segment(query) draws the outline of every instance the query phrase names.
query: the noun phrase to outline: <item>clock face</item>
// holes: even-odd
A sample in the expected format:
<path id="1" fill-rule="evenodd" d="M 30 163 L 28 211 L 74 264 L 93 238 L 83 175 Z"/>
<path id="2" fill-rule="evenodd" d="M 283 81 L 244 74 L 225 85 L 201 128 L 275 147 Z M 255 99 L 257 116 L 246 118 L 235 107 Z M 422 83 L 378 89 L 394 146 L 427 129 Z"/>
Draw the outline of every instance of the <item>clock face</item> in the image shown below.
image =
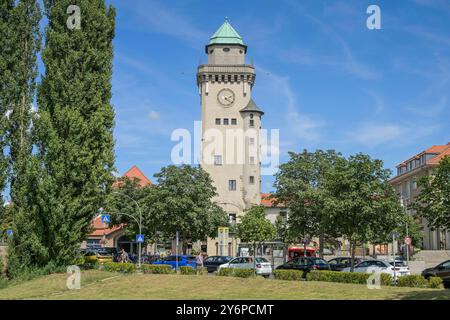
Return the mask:
<path id="1" fill-rule="evenodd" d="M 217 97 L 220 104 L 224 106 L 230 106 L 234 103 L 235 99 L 235 95 L 233 91 L 230 89 L 227 88 L 225 89 L 220 90 Z"/>

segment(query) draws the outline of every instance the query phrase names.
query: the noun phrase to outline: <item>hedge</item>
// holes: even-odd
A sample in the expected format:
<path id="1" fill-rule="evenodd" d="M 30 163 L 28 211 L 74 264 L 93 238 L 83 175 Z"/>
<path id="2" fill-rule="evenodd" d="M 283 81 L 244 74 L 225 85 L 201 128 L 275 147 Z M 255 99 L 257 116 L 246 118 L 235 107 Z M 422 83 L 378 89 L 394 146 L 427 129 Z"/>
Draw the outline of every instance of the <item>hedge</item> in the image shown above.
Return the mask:
<path id="1" fill-rule="evenodd" d="M 125 263 L 111 262 L 107 262 L 102 264 L 103 268 L 103 270 L 111 272 L 130 273 L 135 273 L 136 271 L 136 266 L 132 263 Z"/>
<path id="2" fill-rule="evenodd" d="M 313 270 L 307 273 L 306 279 L 309 281 L 315 281 L 336 282 L 340 283 L 363 284 L 367 284 L 367 281 L 372 274 L 370 273 L 345 272 L 335 271 L 323 271 Z M 385 285 L 387 286 L 392 285 L 392 279 L 391 274 L 381 273 L 381 285 Z"/>
<path id="3" fill-rule="evenodd" d="M 253 269 L 249 269 L 235 268 L 234 271 L 233 275 L 234 277 L 247 278 L 253 277 L 255 276 L 255 272 Z"/>
<path id="4" fill-rule="evenodd" d="M 222 268 L 218 271 L 217 275 L 220 276 L 231 276 L 243 278 L 249 278 L 255 276 L 255 273 L 253 269 L 232 268 L 231 268 Z"/>
<path id="5" fill-rule="evenodd" d="M 141 267 L 142 272 L 145 274 L 169 274 L 174 273 L 174 269 L 169 265 L 156 265 L 146 264 L 142 264 Z"/>
<path id="6" fill-rule="evenodd" d="M 207 270 L 207 268 L 201 267 L 194 268 L 189 266 L 183 266 L 181 267 L 180 268 L 180 273 L 183 275 L 204 275 L 208 273 Z"/>
<path id="7" fill-rule="evenodd" d="M 295 270 L 287 270 L 279 269 L 281 270 L 276 270 L 274 271 L 274 275 L 276 280 L 291 280 L 298 281 L 302 279 L 303 277 L 304 272 L 303 271 Z"/>
<path id="8" fill-rule="evenodd" d="M 233 268 L 220 268 L 217 273 L 218 276 L 233 276 Z"/>
<path id="9" fill-rule="evenodd" d="M 437 277 L 430 277 L 427 281 L 423 276 L 419 275 L 409 275 L 407 276 L 403 276 L 398 278 L 398 283 L 396 284 L 400 287 L 406 287 L 427 288 L 441 288 L 442 282 L 443 282 L 441 278 Z"/>

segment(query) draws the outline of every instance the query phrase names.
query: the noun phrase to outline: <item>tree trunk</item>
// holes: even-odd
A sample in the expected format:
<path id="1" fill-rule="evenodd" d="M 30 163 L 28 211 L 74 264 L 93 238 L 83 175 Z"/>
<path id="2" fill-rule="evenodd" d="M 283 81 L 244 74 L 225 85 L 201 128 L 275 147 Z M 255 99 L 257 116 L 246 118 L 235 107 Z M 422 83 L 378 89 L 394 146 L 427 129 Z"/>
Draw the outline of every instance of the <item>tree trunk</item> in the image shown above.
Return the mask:
<path id="1" fill-rule="evenodd" d="M 356 265 L 354 264 L 355 260 L 355 244 L 351 239 L 350 241 L 351 258 L 351 270 L 349 271 L 353 272 L 354 271 L 354 267 Z"/>
<path id="2" fill-rule="evenodd" d="M 319 237 L 319 257 L 323 259 L 324 253 L 323 255 L 324 243 L 324 236 L 322 233 Z"/>
<path id="3" fill-rule="evenodd" d="M 183 255 L 186 255 L 187 253 L 187 237 L 185 236 L 183 236 L 182 241 L 182 249 Z"/>

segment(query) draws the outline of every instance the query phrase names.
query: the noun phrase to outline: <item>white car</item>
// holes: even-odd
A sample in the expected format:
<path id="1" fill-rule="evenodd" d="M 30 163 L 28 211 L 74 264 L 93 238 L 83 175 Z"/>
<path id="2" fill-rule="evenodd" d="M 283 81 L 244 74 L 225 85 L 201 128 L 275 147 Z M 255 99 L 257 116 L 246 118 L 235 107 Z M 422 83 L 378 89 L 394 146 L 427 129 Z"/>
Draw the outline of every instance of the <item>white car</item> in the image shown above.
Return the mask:
<path id="1" fill-rule="evenodd" d="M 251 269 L 255 268 L 257 275 L 261 275 L 268 278 L 272 272 L 272 268 L 270 262 L 266 258 L 262 257 L 256 257 L 256 263 L 253 257 L 238 257 L 231 260 L 227 263 L 223 264 L 218 267 L 218 271 L 223 268 L 236 268 Z"/>
<path id="2" fill-rule="evenodd" d="M 366 273 L 369 267 L 375 267 L 379 268 L 380 272 L 390 274 L 393 279 L 406 275 L 410 275 L 409 267 L 405 266 L 400 267 L 396 265 L 395 267 L 387 261 L 383 260 L 367 260 L 361 262 L 354 267 L 354 272 L 362 272 Z M 342 269 L 343 272 L 350 272 L 351 268 L 347 266 L 347 268 Z M 393 276 L 395 272 L 395 277 Z"/>

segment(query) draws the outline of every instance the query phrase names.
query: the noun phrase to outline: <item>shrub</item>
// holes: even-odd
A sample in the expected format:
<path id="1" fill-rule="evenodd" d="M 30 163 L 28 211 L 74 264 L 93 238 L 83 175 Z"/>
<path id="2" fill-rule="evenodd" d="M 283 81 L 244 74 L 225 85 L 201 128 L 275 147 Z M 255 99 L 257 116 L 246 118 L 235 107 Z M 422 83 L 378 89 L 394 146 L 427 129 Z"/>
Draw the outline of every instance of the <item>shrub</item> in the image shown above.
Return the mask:
<path id="1" fill-rule="evenodd" d="M 195 275 L 197 274 L 197 270 L 192 267 L 188 266 L 183 266 L 181 267 L 180 268 L 180 273 L 183 275 Z"/>
<path id="2" fill-rule="evenodd" d="M 409 287 L 424 288 L 428 287 L 428 282 L 425 278 L 420 275 L 406 275 L 408 276 L 403 276 L 399 277 L 397 282 L 397 286 L 402 287 Z"/>
<path id="3" fill-rule="evenodd" d="M 112 272 L 129 273 L 135 273 L 136 271 L 136 267 L 134 264 L 130 263 L 123 263 L 111 262 L 107 262 L 103 264 L 103 269 L 106 271 Z"/>
<path id="4" fill-rule="evenodd" d="M 428 281 L 428 284 L 429 288 L 438 289 L 438 288 L 442 288 L 443 280 L 441 278 L 437 277 L 430 277 Z"/>
<path id="5" fill-rule="evenodd" d="M 253 269 L 249 269 L 235 268 L 233 274 L 233 276 L 243 278 L 248 278 L 253 277 L 255 276 L 255 272 Z"/>
<path id="6" fill-rule="evenodd" d="M 145 274 L 169 274 L 174 272 L 174 271 L 171 266 L 167 265 L 156 265 L 146 264 L 142 264 L 141 267 L 142 272 Z"/>
<path id="7" fill-rule="evenodd" d="M 381 285 L 387 286 L 391 286 L 393 283 L 393 277 L 389 274 L 385 273 L 381 273 Z"/>
<path id="8" fill-rule="evenodd" d="M 278 280 L 291 280 L 298 281 L 302 279 L 303 277 L 303 272 L 298 270 L 275 270 L 274 273 L 275 279 Z"/>
<path id="9" fill-rule="evenodd" d="M 366 273 L 338 272 L 340 271 L 321 271 L 313 270 L 308 273 L 306 277 L 308 281 L 317 281 L 334 282 L 343 283 L 362 284 L 366 284 L 370 274 Z"/>
<path id="10" fill-rule="evenodd" d="M 233 268 L 220 268 L 218 272 L 217 273 L 218 276 L 233 276 Z"/>

